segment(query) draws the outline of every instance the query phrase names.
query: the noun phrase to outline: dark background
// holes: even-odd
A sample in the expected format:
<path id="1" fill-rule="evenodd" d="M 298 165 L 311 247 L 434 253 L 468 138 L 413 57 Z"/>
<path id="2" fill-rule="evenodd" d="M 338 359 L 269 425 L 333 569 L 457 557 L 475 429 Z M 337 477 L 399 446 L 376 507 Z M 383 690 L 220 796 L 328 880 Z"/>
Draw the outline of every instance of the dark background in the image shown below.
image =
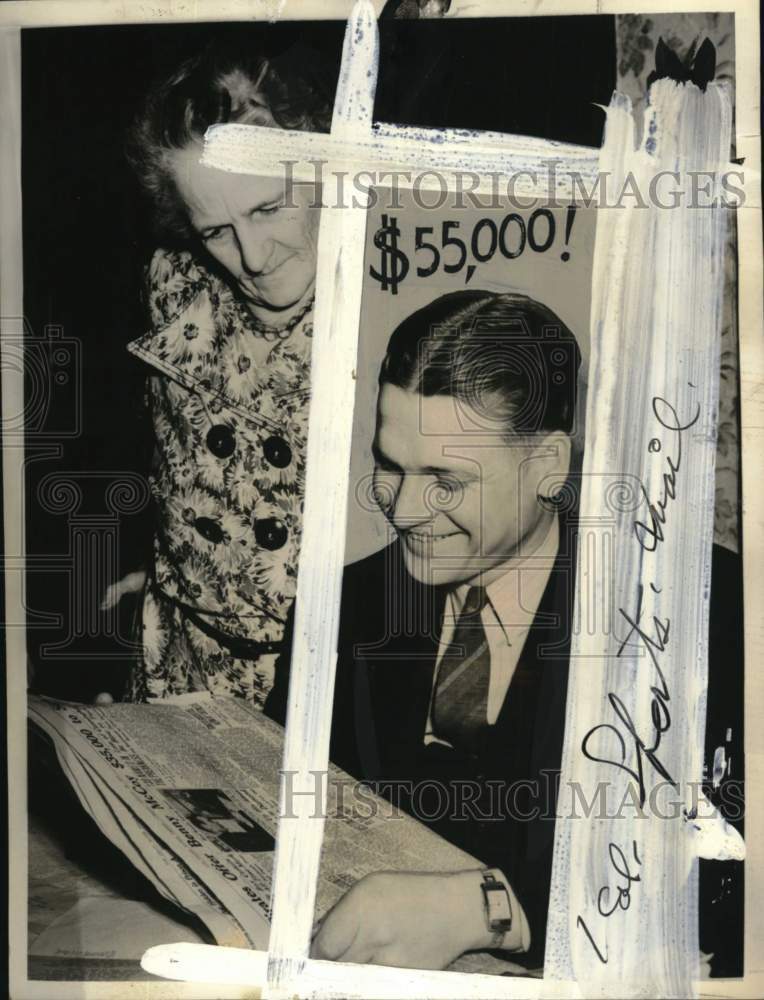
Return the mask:
<path id="1" fill-rule="evenodd" d="M 344 21 L 273 25 L 217 24 L 31 29 L 22 32 L 24 282 L 28 356 L 42 364 L 47 380 L 40 409 L 27 432 L 27 518 L 29 651 L 37 692 L 88 701 L 100 690 L 121 691 L 130 651 L 99 629 L 96 607 L 100 582 L 86 552 L 73 552 L 70 534 L 78 529 L 94 538 L 106 524 L 105 487 L 122 472 L 147 473 L 151 454 L 151 429 L 141 407 L 145 369 L 124 350 L 145 328 L 140 274 L 156 244 L 148 210 L 124 156 L 124 136 L 149 85 L 216 35 L 267 37 L 275 52 L 298 43 L 313 49 L 333 90 L 341 56 Z M 603 16 L 382 22 L 376 119 L 431 126 L 469 127 L 528 135 L 599 147 L 605 115 L 594 104 L 607 104 L 616 83 L 614 18 Z M 120 519 L 115 555 L 116 579 L 150 559 L 151 511 L 147 508 Z M 40 502 L 39 490 L 51 473 L 75 482 L 84 495 L 80 508 L 56 513 Z M 70 605 L 89 608 L 89 620 L 72 636 Z M 126 637 L 133 609 L 124 601 L 120 628 Z M 40 383 L 29 379 L 26 398 L 40 394 Z M 49 326 L 60 329 L 61 343 L 52 347 Z M 61 625 L 43 619 L 45 615 L 61 615 Z"/>

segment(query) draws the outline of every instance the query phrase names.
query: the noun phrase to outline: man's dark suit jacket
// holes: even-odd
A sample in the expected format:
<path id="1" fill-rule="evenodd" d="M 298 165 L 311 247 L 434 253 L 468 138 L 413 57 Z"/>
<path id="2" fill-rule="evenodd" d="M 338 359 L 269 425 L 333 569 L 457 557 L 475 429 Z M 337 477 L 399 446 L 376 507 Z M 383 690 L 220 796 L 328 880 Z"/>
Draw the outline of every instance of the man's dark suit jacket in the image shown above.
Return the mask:
<path id="1" fill-rule="evenodd" d="M 489 730 L 482 752 L 471 757 L 439 744 L 423 745 L 447 589 L 424 586 L 407 573 L 400 542 L 346 568 L 342 597 L 331 751 L 332 760 L 352 775 L 372 783 L 381 793 L 488 866 L 503 870 L 528 916 L 532 937 L 531 951 L 517 958 L 531 968 L 542 966 L 551 871 L 557 785 L 563 744 L 575 567 L 575 521 L 561 519 L 559 552 L 497 721 Z M 735 555 L 715 548 L 710 663 L 724 667 L 721 683 L 718 670 L 711 671 L 707 744 L 711 751 L 725 742 L 726 729 L 742 708 L 740 572 Z M 266 712 L 283 723 L 285 719 L 289 655 L 282 656 Z M 730 919 L 716 908 L 717 930 L 730 935 Z M 736 723 L 737 759 L 742 761 L 742 732 Z M 681 706 L 670 706 L 675 725 L 681 725 Z M 284 649 L 291 650 L 291 636 L 288 632 Z M 742 880 L 736 906 L 742 906 Z"/>

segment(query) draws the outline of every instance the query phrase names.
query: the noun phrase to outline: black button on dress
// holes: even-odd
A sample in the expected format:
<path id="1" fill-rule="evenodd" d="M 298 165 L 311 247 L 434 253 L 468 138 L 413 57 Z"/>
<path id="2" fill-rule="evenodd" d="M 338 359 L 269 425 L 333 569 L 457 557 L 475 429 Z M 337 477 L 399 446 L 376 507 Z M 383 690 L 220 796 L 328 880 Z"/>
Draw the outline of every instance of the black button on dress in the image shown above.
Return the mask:
<path id="1" fill-rule="evenodd" d="M 288 538 L 288 529 L 285 523 L 279 518 L 272 517 L 256 520 L 254 525 L 255 537 L 258 544 L 264 548 L 270 550 L 277 550 L 284 546 Z"/>
<path id="2" fill-rule="evenodd" d="M 289 445 L 282 437 L 274 435 L 266 439 L 263 443 L 263 453 L 268 463 L 277 468 L 284 468 L 288 467 L 292 460 L 292 451 Z"/>
<path id="3" fill-rule="evenodd" d="M 234 453 L 236 446 L 236 441 L 234 433 L 228 425 L 224 424 L 216 424 L 211 427 L 208 432 L 206 438 L 207 447 L 212 454 L 221 459 L 227 459 Z"/>
<path id="4" fill-rule="evenodd" d="M 210 518 L 204 517 L 198 517 L 194 522 L 194 527 L 199 534 L 208 541 L 214 544 L 220 543 L 223 539 L 223 530 L 220 524 L 216 521 Z"/>

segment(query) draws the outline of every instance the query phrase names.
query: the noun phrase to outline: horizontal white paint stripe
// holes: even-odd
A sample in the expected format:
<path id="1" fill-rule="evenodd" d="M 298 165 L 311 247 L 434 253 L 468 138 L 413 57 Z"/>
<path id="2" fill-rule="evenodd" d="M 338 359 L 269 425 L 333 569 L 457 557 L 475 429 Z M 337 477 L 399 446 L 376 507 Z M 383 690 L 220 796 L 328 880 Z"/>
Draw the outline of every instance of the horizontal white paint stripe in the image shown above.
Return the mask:
<path id="1" fill-rule="evenodd" d="M 307 960 L 302 973 L 299 996 L 303 998 L 338 997 L 400 1000 L 403 996 L 414 1000 L 460 998 L 467 1000 L 521 1000 L 552 1000 L 582 996 L 575 983 L 537 979 L 409 970 Z M 184 990 L 183 981 L 198 983 L 199 992 L 192 994 L 200 999 L 214 996 L 218 998 L 237 997 L 252 1000 L 253 992 L 264 986 L 267 961 L 267 952 L 182 943 L 156 946 L 145 952 L 141 965 L 148 973 L 176 980 L 174 984 L 149 983 L 141 985 L 149 996 L 192 996 Z M 735 981 L 694 982 L 691 986 L 700 998 L 742 996 Z M 56 994 L 65 1000 L 66 993 Z M 165 992 L 158 993 L 164 984 Z"/>
<path id="2" fill-rule="evenodd" d="M 430 972 L 369 965 L 355 965 L 312 960 L 305 961 L 299 980 L 292 983 L 296 996 L 303 998 L 321 997 L 396 998 L 458 998 L 481 1000 L 492 998 L 557 998 L 580 997 L 580 992 L 574 983 L 550 982 L 539 979 L 491 976 L 472 973 Z M 151 974 L 203 983 L 218 983 L 222 986 L 247 985 L 255 987 L 264 985 L 268 956 L 266 952 L 182 943 L 152 947 L 143 955 L 141 966 Z"/>
<path id="3" fill-rule="evenodd" d="M 180 21 L 281 20 L 346 19 L 352 10 L 352 0 L 66 0 L 5 0 L 0 6 L 0 25 L 20 25 L 41 26 L 110 23 L 170 23 Z M 521 15 L 526 16 L 556 14 L 598 14 L 598 0 L 543 0 L 542 4 L 525 0 L 454 0 L 448 14 L 448 19 Z M 717 6 L 708 6 L 710 0 L 682 0 L 687 10 L 702 9 L 721 9 Z M 373 0 L 372 5 L 378 17 L 384 7 L 386 0 Z"/>
<path id="4" fill-rule="evenodd" d="M 484 143 L 482 133 L 459 133 L 457 139 L 451 140 L 457 133 L 386 125 L 351 140 L 337 135 L 281 130 L 256 126 L 226 124 L 211 127 L 206 134 L 202 163 L 214 168 L 264 176 L 284 176 L 286 163 L 290 164 L 290 175 L 299 181 L 311 183 L 319 176 L 315 163 L 330 161 L 322 172 L 327 181 L 336 186 L 331 173 L 343 172 L 351 177 L 373 170 L 376 178 L 397 174 L 400 187 L 408 187 L 415 181 L 425 190 L 442 190 L 445 185 L 458 190 L 456 176 L 468 171 L 481 176 L 475 191 L 489 194 L 493 189 L 492 175 L 515 178 L 514 194 L 523 198 L 544 198 L 556 196 L 562 200 L 572 198 L 577 190 L 571 175 L 577 175 L 588 193 L 597 180 L 598 151 L 584 147 L 489 132 L 489 141 Z M 344 185 L 349 197 L 358 194 L 347 179 Z M 325 197 L 326 203 L 332 205 L 332 186 Z M 436 170 L 444 179 L 431 175 Z"/>

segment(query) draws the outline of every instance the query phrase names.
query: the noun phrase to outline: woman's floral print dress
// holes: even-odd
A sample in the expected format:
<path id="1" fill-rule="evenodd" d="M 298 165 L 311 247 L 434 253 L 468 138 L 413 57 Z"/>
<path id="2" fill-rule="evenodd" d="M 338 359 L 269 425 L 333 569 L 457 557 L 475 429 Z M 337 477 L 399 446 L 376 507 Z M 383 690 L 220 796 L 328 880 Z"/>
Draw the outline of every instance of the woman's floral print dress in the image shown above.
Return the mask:
<path id="1" fill-rule="evenodd" d="M 249 310 L 237 300 L 225 282 L 199 264 L 188 252 L 157 251 L 148 270 L 152 330 L 129 346 L 129 350 L 155 368 L 147 389 L 156 438 L 156 458 L 150 482 L 157 513 L 153 572 L 149 573 L 143 606 L 142 658 L 132 672 L 126 697 L 136 701 L 163 699 L 194 691 L 239 695 L 262 705 L 272 685 L 274 666 L 288 611 L 295 594 L 304 489 L 312 320 L 310 310 L 284 339 L 264 341 Z"/>

